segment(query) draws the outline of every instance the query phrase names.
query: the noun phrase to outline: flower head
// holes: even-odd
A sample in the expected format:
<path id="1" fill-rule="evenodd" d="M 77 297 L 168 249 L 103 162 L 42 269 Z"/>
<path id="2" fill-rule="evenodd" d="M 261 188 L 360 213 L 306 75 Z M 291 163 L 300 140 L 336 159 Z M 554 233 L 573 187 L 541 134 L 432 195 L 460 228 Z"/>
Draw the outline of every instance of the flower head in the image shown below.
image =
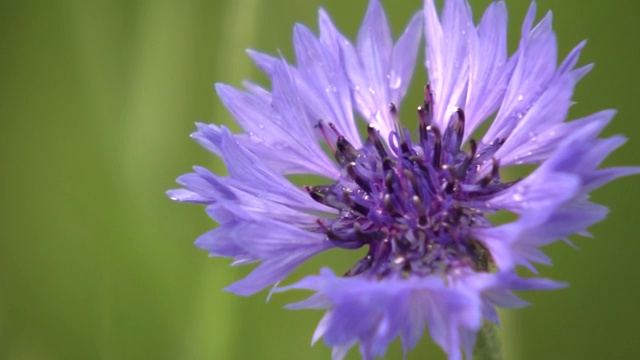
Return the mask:
<path id="1" fill-rule="evenodd" d="M 470 354 L 483 320 L 498 322 L 497 309 L 527 305 L 511 291 L 560 288 L 564 285 L 543 279 L 517 277 L 515 267 L 522 264 L 535 272 L 534 263 L 548 264 L 550 260 L 539 248 L 573 234 L 586 234 L 586 228 L 605 217 L 607 209 L 588 200 L 588 192 L 618 177 L 640 172 L 638 168 L 597 168 L 606 156 L 625 141 L 619 136 L 606 139 L 596 138 L 615 113 L 611 110 L 566 122 L 574 86 L 592 67 L 574 68 L 584 43 L 579 44 L 557 67 L 555 38 L 549 14 L 534 26 L 535 3 L 526 15 L 517 52 L 508 56 L 506 42 L 506 8 L 503 1 L 492 3 L 475 26 L 469 5 L 463 0 L 446 0 L 440 15 L 432 0 L 425 0 L 424 11 L 415 15 L 395 43 L 378 0 L 372 0 L 354 45 L 340 33 L 322 9 L 319 16 L 319 37 L 302 25 L 294 26 L 295 66 L 282 58 L 249 51 L 256 64 L 271 78 L 271 92 L 249 82 L 244 91 L 221 83 L 215 86 L 222 101 L 245 132 L 235 135 L 222 126 L 199 124 L 193 138 L 225 161 L 230 176 L 220 177 L 201 167 L 177 180 L 184 188 L 168 192 L 173 200 L 206 204 L 208 214 L 221 225 L 200 237 L 195 243 L 213 255 L 233 258 L 235 264 L 261 262 L 249 275 L 226 289 L 241 295 L 250 295 L 279 282 L 308 258 L 331 248 L 368 248 L 366 255 L 339 277 L 329 269 L 277 290 L 306 289 L 316 293 L 289 308 L 328 309 L 314 334 L 314 341 L 322 337 L 340 360 L 357 342 L 364 359 L 383 355 L 389 343 L 399 337 L 406 350 L 415 346 L 427 327 L 432 338 L 454 360 Z M 407 129 L 400 121 L 399 110 L 418 58 L 423 30 L 426 40 L 427 83 L 424 89 L 424 101 L 417 109 L 417 129 Z M 540 165 L 522 180 L 504 181 L 503 168 L 523 164 Z M 285 177 L 292 174 L 312 174 L 324 177 L 326 184 L 297 188 Z M 493 226 L 486 214 L 507 211 L 518 215 L 517 221 Z M 484 136 L 474 139 L 477 128 L 492 115 L 496 115 Z M 366 137 L 359 136 L 359 127 L 366 128 Z"/>

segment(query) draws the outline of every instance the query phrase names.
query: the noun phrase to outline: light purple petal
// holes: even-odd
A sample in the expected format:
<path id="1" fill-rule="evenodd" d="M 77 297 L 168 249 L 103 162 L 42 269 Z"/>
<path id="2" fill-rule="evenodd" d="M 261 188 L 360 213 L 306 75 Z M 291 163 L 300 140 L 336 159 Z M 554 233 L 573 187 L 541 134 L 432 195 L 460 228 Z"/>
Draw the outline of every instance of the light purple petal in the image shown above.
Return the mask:
<path id="1" fill-rule="evenodd" d="M 308 123 L 304 121 L 305 117 L 294 118 L 290 111 L 302 115 L 302 109 L 296 106 L 293 110 L 286 107 L 296 105 L 295 97 L 295 90 L 290 89 L 290 78 L 281 64 L 274 68 L 278 81 L 274 80 L 274 99 L 273 104 L 265 102 L 260 96 L 244 92 L 224 84 L 217 84 L 216 88 L 221 99 L 225 105 L 249 136 L 249 141 L 243 139 L 245 144 L 260 155 L 270 159 L 272 163 L 283 162 L 289 165 L 283 168 L 298 173 L 312 173 L 328 176 L 337 176 L 337 170 L 332 162 L 320 147 Z M 221 131 L 216 127 L 211 127 L 208 132 L 209 136 L 200 128 L 201 135 L 215 143 L 215 131 Z M 216 145 L 214 149 L 219 149 L 220 145 Z M 265 150 L 260 151 L 260 144 Z"/>
<path id="2" fill-rule="evenodd" d="M 532 3 L 524 23 L 522 31 L 522 37 L 517 55 L 517 64 L 508 85 L 505 96 L 495 120 L 485 135 L 483 141 L 489 143 L 498 138 L 506 138 L 528 110 L 535 102 L 556 73 L 557 47 L 556 39 L 551 27 L 552 16 L 549 12 L 534 29 L 530 30 L 531 25 L 535 16 L 535 3 Z"/>
<path id="3" fill-rule="evenodd" d="M 452 0 L 446 1 L 443 8 L 441 21 L 439 21 L 433 0 L 426 0 L 425 5 L 425 21 L 427 49 L 427 66 L 429 78 L 434 94 L 434 122 L 442 129 L 446 128 L 450 117 L 455 111 L 455 107 L 464 107 L 469 75 L 469 38 L 475 36 L 475 30 L 469 5 L 464 0 Z"/>
<path id="4" fill-rule="evenodd" d="M 266 54 L 250 49 L 249 48 L 246 52 L 260 69 L 268 75 L 273 75 L 275 71 L 275 66 L 280 60 L 277 58 L 270 55 Z"/>
<path id="5" fill-rule="evenodd" d="M 507 10 L 504 2 L 500 1 L 491 4 L 485 12 L 478 26 L 477 31 L 471 31 L 469 37 L 470 48 L 469 53 L 469 62 L 470 62 L 468 91 L 466 96 L 467 100 L 464 110 L 466 114 L 465 137 L 470 136 L 479 124 L 497 109 L 504 96 L 508 81 L 515 65 L 515 61 L 507 61 Z"/>
<path id="6" fill-rule="evenodd" d="M 388 86 L 390 90 L 389 100 L 399 108 L 403 99 L 410 84 L 416 63 L 422 32 L 422 18 L 421 14 L 416 14 L 411 20 L 404 32 L 397 42 L 393 49 L 390 68 L 389 72 L 386 76 L 388 80 Z"/>
<path id="7" fill-rule="evenodd" d="M 291 184 L 285 177 L 272 171 L 268 168 L 262 165 L 259 158 L 242 148 L 231 135 L 227 129 L 223 134 L 222 147 L 223 153 L 222 155 L 235 188 L 248 192 L 265 200 L 284 205 L 297 209 L 312 211 L 324 211 L 333 212 L 330 209 L 316 202 L 305 192 Z"/>
<path id="8" fill-rule="evenodd" d="M 285 223 L 272 221 L 261 221 L 263 222 L 245 223 L 240 226 L 233 227 L 228 235 L 228 241 L 232 241 L 235 245 L 251 256 L 262 260 L 261 264 L 246 277 L 228 286 L 226 290 L 239 295 L 250 295 L 284 279 L 288 274 L 312 256 L 333 247 L 324 235 L 303 230 Z"/>
<path id="9" fill-rule="evenodd" d="M 339 54 L 328 51 L 309 29 L 301 25 L 297 25 L 294 29 L 294 40 L 297 63 L 300 76 L 298 85 L 301 89 L 300 93 L 304 98 L 303 102 L 308 111 L 313 118 L 327 122 L 332 122 L 336 127 L 352 144 L 358 148 L 362 145 L 353 117 L 349 84 L 346 74 L 341 66 Z"/>
<path id="10" fill-rule="evenodd" d="M 500 160 L 503 165 L 515 164 L 515 165 L 535 163 L 539 163 L 549 158 L 563 139 L 582 128 L 591 124 L 597 124 L 594 130 L 598 134 L 608 124 L 615 114 L 614 110 L 608 110 L 599 112 L 581 119 L 557 124 L 546 128 L 539 132 L 532 134 L 527 141 L 521 144 L 515 149 L 508 153 L 504 153 Z"/>
<path id="11" fill-rule="evenodd" d="M 411 21 L 394 47 L 386 16 L 378 0 L 371 0 L 365 18 L 358 34 L 356 47 L 338 32 L 325 14 L 321 12 L 320 24 L 321 32 L 321 42 L 330 43 L 337 42 L 343 65 L 348 76 L 355 106 L 366 122 L 376 127 L 380 132 L 380 137 L 387 142 L 389 134 L 396 126 L 389 112 L 389 106 L 392 102 L 399 108 L 403 97 L 409 84 L 415 64 L 420 36 L 419 30 L 421 21 L 417 15 Z"/>
<path id="12" fill-rule="evenodd" d="M 173 189 L 168 191 L 167 192 L 167 196 L 172 200 L 180 202 L 187 202 L 201 204 L 207 204 L 212 203 L 214 199 L 207 197 L 201 195 L 195 192 L 189 190 L 183 189 Z"/>

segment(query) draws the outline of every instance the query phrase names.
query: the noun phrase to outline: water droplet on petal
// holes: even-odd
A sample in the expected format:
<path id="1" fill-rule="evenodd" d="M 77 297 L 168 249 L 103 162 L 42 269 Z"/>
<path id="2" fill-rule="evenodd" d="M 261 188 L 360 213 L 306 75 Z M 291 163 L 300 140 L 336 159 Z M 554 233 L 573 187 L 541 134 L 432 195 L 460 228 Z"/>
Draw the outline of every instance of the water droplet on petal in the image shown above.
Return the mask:
<path id="1" fill-rule="evenodd" d="M 334 93 L 337 92 L 337 88 L 333 85 L 329 86 L 325 88 L 325 92 L 328 94 L 332 92 Z"/>
<path id="2" fill-rule="evenodd" d="M 398 76 L 394 69 L 387 76 L 387 77 L 389 81 L 389 85 L 390 89 L 399 89 L 402 84 L 402 80 L 400 76 Z"/>
<path id="3" fill-rule="evenodd" d="M 524 97 L 521 93 L 519 96 L 518 94 L 517 100 L 520 101 L 524 100 Z"/>

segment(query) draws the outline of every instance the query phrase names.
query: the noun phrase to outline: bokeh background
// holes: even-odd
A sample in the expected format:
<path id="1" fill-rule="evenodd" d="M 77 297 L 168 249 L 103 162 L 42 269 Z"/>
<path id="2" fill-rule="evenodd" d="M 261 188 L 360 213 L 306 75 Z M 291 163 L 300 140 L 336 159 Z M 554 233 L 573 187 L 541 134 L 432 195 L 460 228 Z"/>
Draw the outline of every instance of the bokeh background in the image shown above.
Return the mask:
<path id="1" fill-rule="evenodd" d="M 225 259 L 212 259 L 192 245 L 193 239 L 214 225 L 201 207 L 176 204 L 165 198 L 164 191 L 175 186 L 173 180 L 195 164 L 208 166 L 222 173 L 221 163 L 188 138 L 195 121 L 232 123 L 211 89 L 214 81 L 239 85 L 243 79 L 265 80 L 244 54 L 245 47 L 291 55 L 291 27 L 297 21 L 316 29 L 316 8 L 325 6 L 343 31 L 353 38 L 366 8 L 366 0 L 261 1 L 257 0 L 178 0 L 47 1 L 0 1 L 0 256 L 0 359 L 329 359 L 331 351 L 321 343 L 308 347 L 321 312 L 284 310 L 281 306 L 307 294 L 299 293 L 276 295 L 266 304 L 266 291 L 247 299 L 222 292 L 221 288 L 246 274 L 250 268 L 231 268 Z M 571 283 L 569 289 L 548 293 L 523 293 L 535 306 L 502 314 L 506 359 L 640 359 L 638 296 L 640 292 L 640 243 L 637 236 L 640 192 L 638 177 L 620 180 L 594 193 L 594 199 L 613 208 L 608 220 L 591 228 L 596 239 L 576 239 L 580 252 L 560 243 L 547 248 L 556 266 L 541 269 L 542 275 Z M 596 62 L 596 69 L 578 86 L 573 118 L 607 108 L 620 110 L 605 134 L 625 133 L 631 141 L 606 162 L 610 165 L 640 164 L 638 103 L 640 76 L 640 6 L 634 1 L 599 2 L 538 0 L 539 14 L 552 8 L 562 57 L 584 37 L 590 40 L 580 63 Z M 342 272 L 358 255 L 338 251 L 318 258 L 293 275 L 294 280 L 327 264 Z M 397 2 L 383 1 L 397 35 L 421 1 Z M 511 46 L 515 46 L 528 1 L 509 1 Z M 443 359 L 441 351 L 426 337 L 408 359 Z M 418 104 L 425 73 L 420 69 L 407 104 Z M 477 18 L 489 1 L 471 1 Z M 388 352 L 389 359 L 402 357 L 397 343 Z"/>

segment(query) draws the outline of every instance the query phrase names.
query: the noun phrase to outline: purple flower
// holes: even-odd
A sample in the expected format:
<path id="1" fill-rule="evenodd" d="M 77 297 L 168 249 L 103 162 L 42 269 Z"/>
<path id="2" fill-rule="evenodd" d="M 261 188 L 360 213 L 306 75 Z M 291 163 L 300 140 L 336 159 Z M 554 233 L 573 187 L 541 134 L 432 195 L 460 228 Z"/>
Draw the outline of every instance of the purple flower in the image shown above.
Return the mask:
<path id="1" fill-rule="evenodd" d="M 215 86 L 222 101 L 245 132 L 236 134 L 216 125 L 198 124 L 193 138 L 225 161 L 230 176 L 220 177 L 201 167 L 177 179 L 184 188 L 167 192 L 173 200 L 205 204 L 208 214 L 221 225 L 197 239 L 196 245 L 217 256 L 234 258 L 234 264 L 261 262 L 247 277 L 229 286 L 226 290 L 246 296 L 278 283 L 309 258 L 330 248 L 354 249 L 365 247 L 368 254 L 339 277 L 329 269 L 277 290 L 306 289 L 316 293 L 289 308 L 327 309 L 314 335 L 333 348 L 334 359 L 340 359 L 357 343 L 364 359 L 382 356 L 390 342 L 399 337 L 405 351 L 415 346 L 428 326 L 430 336 L 453 359 L 470 356 L 482 321 L 498 322 L 496 307 L 509 308 L 527 305 L 511 291 L 560 288 L 565 285 L 543 279 L 517 277 L 514 267 L 551 263 L 540 247 L 575 234 L 588 235 L 586 228 L 605 217 L 608 209 L 588 201 L 589 192 L 618 177 L 640 172 L 636 167 L 597 169 L 603 159 L 625 141 L 624 137 L 596 138 L 615 113 L 609 109 L 581 119 L 565 122 L 575 84 L 591 69 L 591 65 L 575 68 L 584 43 L 579 44 L 558 66 L 550 13 L 534 26 L 535 4 L 531 6 L 525 18 L 518 50 L 509 57 L 506 42 L 507 13 L 504 1 L 491 4 L 476 26 L 469 6 L 465 0 L 446 0 L 440 16 L 432 0 L 426 0 L 423 12 L 415 15 L 395 44 L 379 1 L 372 0 L 354 45 L 339 32 L 323 9 L 319 15 L 319 37 L 302 25 L 294 26 L 295 66 L 280 58 L 249 50 L 249 54 L 272 81 L 271 92 L 249 82 L 243 91 L 221 83 Z M 417 61 L 423 30 L 426 38 L 426 65 L 429 77 L 424 93 L 424 103 L 417 108 L 418 127 L 410 131 L 401 125 L 398 113 Z M 519 164 L 539 164 L 527 177 L 514 181 L 503 180 L 502 169 Z M 297 188 L 286 178 L 290 174 L 313 174 L 325 178 L 325 185 Z M 485 215 L 503 210 L 518 215 L 515 221 L 495 227 Z M 482 138 L 472 139 L 478 128 L 492 114 L 495 118 Z M 366 139 L 360 138 L 359 129 L 366 128 Z"/>

